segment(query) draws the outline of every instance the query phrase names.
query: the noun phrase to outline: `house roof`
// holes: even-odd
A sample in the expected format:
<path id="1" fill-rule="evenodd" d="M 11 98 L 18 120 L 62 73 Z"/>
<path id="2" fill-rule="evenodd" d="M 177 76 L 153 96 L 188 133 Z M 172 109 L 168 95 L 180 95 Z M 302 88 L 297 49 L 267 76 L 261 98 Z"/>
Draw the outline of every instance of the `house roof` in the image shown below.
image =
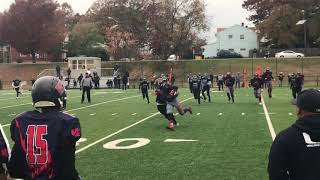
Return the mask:
<path id="1" fill-rule="evenodd" d="M 251 30 L 254 32 L 256 32 L 256 28 L 254 27 L 246 27 L 239 25 L 234 25 L 228 28 L 217 28 L 217 33 L 221 32 L 236 26 L 240 26 Z"/>

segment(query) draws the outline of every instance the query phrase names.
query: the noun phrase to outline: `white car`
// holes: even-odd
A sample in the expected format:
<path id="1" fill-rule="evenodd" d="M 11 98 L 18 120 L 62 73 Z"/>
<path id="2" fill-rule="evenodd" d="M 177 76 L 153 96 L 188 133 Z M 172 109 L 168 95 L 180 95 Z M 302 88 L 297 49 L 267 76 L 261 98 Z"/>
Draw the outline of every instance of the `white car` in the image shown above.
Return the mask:
<path id="1" fill-rule="evenodd" d="M 305 55 L 301 53 L 297 53 L 293 51 L 281 51 L 283 52 L 276 53 L 275 57 L 278 58 L 298 58 L 305 57 Z"/>
<path id="2" fill-rule="evenodd" d="M 168 59 L 166 60 L 169 61 L 173 61 L 177 60 L 177 59 L 176 55 L 170 55 Z"/>

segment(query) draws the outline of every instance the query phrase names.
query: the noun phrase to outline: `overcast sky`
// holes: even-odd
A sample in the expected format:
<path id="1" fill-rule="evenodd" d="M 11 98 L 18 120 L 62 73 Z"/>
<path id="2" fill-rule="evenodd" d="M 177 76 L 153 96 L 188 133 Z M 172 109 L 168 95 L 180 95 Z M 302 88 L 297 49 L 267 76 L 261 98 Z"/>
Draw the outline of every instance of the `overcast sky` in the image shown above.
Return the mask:
<path id="1" fill-rule="evenodd" d="M 240 24 L 243 22 L 250 27 L 253 24 L 246 20 L 250 13 L 245 10 L 241 6 L 244 0 L 205 0 L 206 4 L 207 4 L 206 9 L 209 21 L 210 28 L 210 32 L 206 33 L 205 36 L 208 40 L 209 43 L 215 41 L 214 35 L 216 31 L 217 27 L 227 27 L 231 26 L 235 24 Z M 73 7 L 74 11 L 79 13 L 84 14 L 95 0 L 56 0 L 60 3 L 67 2 Z M 4 11 L 4 10 L 9 8 L 10 4 L 14 2 L 14 0 L 0 0 L 0 12 Z"/>

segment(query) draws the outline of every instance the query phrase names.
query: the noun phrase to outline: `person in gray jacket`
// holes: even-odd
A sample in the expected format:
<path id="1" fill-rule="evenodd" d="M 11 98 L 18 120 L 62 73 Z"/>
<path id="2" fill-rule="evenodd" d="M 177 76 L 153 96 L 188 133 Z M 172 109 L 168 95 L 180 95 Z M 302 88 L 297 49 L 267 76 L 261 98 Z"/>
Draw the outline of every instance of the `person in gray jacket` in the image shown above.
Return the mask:
<path id="1" fill-rule="evenodd" d="M 93 84 L 92 78 L 90 77 L 88 73 L 85 73 L 85 77 L 82 80 L 80 85 L 81 87 L 79 88 L 82 88 L 82 96 L 81 103 L 85 102 L 84 101 L 84 96 L 86 92 L 87 98 L 89 103 L 91 103 L 91 97 L 90 92 L 92 88 Z"/>

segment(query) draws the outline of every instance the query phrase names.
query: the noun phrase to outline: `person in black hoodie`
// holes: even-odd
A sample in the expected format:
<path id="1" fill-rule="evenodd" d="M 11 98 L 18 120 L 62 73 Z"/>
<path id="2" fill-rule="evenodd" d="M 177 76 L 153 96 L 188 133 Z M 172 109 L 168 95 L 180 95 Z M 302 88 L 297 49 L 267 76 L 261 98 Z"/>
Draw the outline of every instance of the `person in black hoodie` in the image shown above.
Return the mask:
<path id="1" fill-rule="evenodd" d="M 298 120 L 289 128 L 279 133 L 275 139 L 270 150 L 268 170 L 270 180 L 320 180 L 320 91 L 311 89 L 300 92 L 295 102 L 293 103 L 297 105 L 297 110 Z"/>

